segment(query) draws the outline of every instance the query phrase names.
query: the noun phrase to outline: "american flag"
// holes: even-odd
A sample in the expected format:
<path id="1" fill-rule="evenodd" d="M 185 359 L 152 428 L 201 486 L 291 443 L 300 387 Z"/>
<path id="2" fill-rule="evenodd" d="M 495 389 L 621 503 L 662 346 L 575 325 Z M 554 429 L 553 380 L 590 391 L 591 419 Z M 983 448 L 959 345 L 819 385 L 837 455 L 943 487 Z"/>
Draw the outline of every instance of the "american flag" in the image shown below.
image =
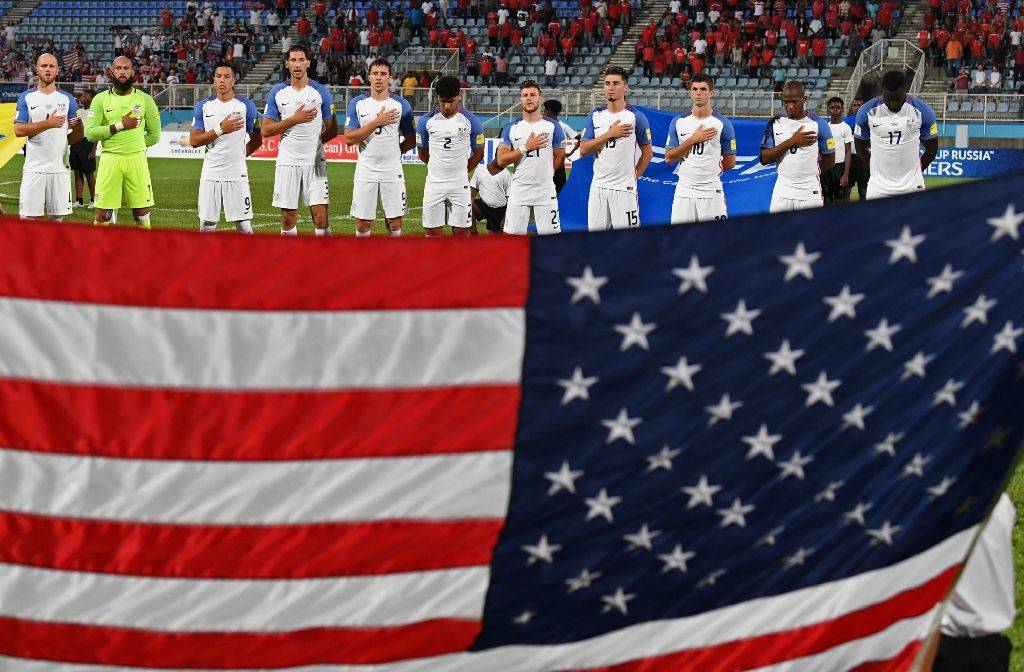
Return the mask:
<path id="1" fill-rule="evenodd" d="M 338 672 L 488 672 L 725 670 L 908 670 L 1018 452 L 1024 323 L 1021 177 L 852 206 L 683 227 L 538 238 L 325 240 L 112 230 L 7 220 L 0 229 L 0 669 L 35 672 L 288 668 Z"/>
<path id="2" fill-rule="evenodd" d="M 65 69 L 72 70 L 76 70 L 82 65 L 81 55 L 77 49 L 67 49 L 63 55 L 63 65 Z"/>

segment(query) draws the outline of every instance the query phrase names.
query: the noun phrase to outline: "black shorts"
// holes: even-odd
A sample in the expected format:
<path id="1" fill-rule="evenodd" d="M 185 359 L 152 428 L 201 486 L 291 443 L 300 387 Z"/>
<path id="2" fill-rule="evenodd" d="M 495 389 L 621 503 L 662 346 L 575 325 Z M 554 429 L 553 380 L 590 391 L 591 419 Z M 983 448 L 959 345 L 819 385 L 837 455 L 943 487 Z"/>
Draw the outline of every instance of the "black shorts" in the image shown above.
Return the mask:
<path id="1" fill-rule="evenodd" d="M 554 172 L 553 180 L 556 188 L 556 194 L 560 192 L 564 186 L 567 180 L 567 174 L 565 168 L 561 167 Z"/>
<path id="2" fill-rule="evenodd" d="M 96 173 L 96 159 L 88 157 L 93 148 L 93 144 L 85 141 L 81 141 L 70 146 L 70 167 L 73 172 L 88 173 Z"/>
<path id="3" fill-rule="evenodd" d="M 825 173 L 822 177 L 822 185 L 826 202 L 833 202 L 841 199 L 849 195 L 851 184 L 853 181 L 852 173 L 849 177 L 847 186 L 844 188 L 840 186 L 840 182 L 845 166 L 842 164 L 836 164 Z M 852 158 L 851 165 L 851 174 L 852 172 L 852 161 L 857 160 Z"/>
<path id="4" fill-rule="evenodd" d="M 474 215 L 475 219 L 482 219 L 486 220 L 486 230 L 494 232 L 501 232 L 503 228 L 503 223 L 506 211 L 506 207 L 495 208 L 485 203 L 479 197 L 475 201 L 475 205 L 481 216 Z"/>
<path id="5" fill-rule="evenodd" d="M 1006 636 L 997 634 L 977 638 L 941 636 L 932 672 L 1004 672 L 1008 670 L 1012 644 Z"/>

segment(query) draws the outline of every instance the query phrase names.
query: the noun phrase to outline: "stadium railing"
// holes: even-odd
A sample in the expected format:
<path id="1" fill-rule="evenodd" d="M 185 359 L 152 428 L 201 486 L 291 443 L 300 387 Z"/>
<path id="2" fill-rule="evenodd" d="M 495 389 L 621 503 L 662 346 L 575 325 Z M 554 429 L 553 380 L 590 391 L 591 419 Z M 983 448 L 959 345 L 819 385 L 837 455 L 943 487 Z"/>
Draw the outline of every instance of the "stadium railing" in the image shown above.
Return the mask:
<path id="1" fill-rule="evenodd" d="M 909 91 L 915 94 L 922 88 L 926 62 L 924 52 L 909 41 L 902 39 L 886 39 L 872 44 L 861 53 L 847 87 L 846 100 L 852 100 L 860 83 L 865 75 L 877 71 L 899 67 L 905 71 L 909 70 L 915 72 Z"/>
<path id="2" fill-rule="evenodd" d="M 459 76 L 459 51 L 445 48 L 435 48 L 410 46 L 406 48 L 392 64 L 392 71 L 401 75 L 411 71 L 424 71 L 437 72 L 443 75 Z"/>

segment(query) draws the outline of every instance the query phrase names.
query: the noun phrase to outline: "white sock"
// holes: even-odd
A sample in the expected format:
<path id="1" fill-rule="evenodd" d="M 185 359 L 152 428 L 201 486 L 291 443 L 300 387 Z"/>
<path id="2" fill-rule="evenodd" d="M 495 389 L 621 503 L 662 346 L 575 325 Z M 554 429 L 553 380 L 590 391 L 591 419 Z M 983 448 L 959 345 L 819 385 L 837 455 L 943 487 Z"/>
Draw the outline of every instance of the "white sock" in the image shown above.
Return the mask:
<path id="1" fill-rule="evenodd" d="M 394 230 L 389 230 L 389 235 L 393 237 L 397 237 L 402 236 L 402 230 L 403 229 L 399 228 Z"/>
<path id="2" fill-rule="evenodd" d="M 236 228 L 240 231 L 247 234 L 253 234 L 252 220 L 241 220 L 236 222 L 235 221 Z"/>
<path id="3" fill-rule="evenodd" d="M 217 226 L 217 222 L 201 221 L 200 224 L 200 232 L 207 233 L 211 233 L 216 232 Z"/>
<path id="4" fill-rule="evenodd" d="M 371 235 L 371 231 L 366 231 L 364 232 L 357 230 L 355 235 L 358 237 L 367 237 Z"/>
<path id="5" fill-rule="evenodd" d="M 315 236 L 330 236 L 330 228 L 315 228 Z"/>
<path id="6" fill-rule="evenodd" d="M 151 228 L 150 219 L 149 213 L 144 215 L 136 216 L 135 219 L 136 225 L 140 228 L 147 229 Z"/>
<path id="7" fill-rule="evenodd" d="M 291 229 L 287 229 L 281 228 L 281 236 L 297 236 L 298 234 L 297 230 L 297 226 Z"/>

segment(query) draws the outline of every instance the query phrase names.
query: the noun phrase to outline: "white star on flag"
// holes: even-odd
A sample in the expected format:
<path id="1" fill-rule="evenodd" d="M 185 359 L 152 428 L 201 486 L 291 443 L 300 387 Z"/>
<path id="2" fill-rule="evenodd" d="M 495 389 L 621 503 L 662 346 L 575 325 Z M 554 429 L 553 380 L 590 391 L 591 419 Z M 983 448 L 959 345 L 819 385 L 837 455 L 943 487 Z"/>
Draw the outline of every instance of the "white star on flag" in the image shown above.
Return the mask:
<path id="1" fill-rule="evenodd" d="M 565 389 L 561 402 L 563 406 L 576 399 L 589 400 L 589 388 L 599 380 L 598 377 L 585 377 L 580 367 L 576 367 L 570 379 L 561 379 L 556 382 Z"/>
<path id="2" fill-rule="evenodd" d="M 860 502 L 855 507 L 855 508 L 843 514 L 844 524 L 845 525 L 855 522 L 864 527 L 866 526 L 865 514 L 873 508 L 873 504 Z"/>
<path id="3" fill-rule="evenodd" d="M 783 341 L 781 345 L 777 351 L 765 353 L 763 356 L 772 362 L 769 372 L 769 376 L 774 375 L 780 371 L 784 371 L 792 375 L 796 375 L 795 361 L 804 355 L 805 350 L 792 350 L 788 339 Z"/>
<path id="4" fill-rule="evenodd" d="M 564 581 L 568 586 L 567 593 L 572 593 L 584 588 L 589 588 L 594 581 L 603 575 L 599 572 L 591 573 L 588 568 L 584 568 L 579 576 Z"/>
<path id="5" fill-rule="evenodd" d="M 562 490 L 576 494 L 575 481 L 584 474 L 584 470 L 572 470 L 568 462 L 563 460 L 560 470 L 556 472 L 545 472 L 544 477 L 551 482 L 547 495 L 551 496 Z"/>
<path id="6" fill-rule="evenodd" d="M 637 533 L 624 535 L 623 539 L 629 543 L 628 550 L 634 550 L 640 548 L 648 550 L 653 550 L 653 539 L 663 534 L 657 530 L 653 531 L 649 530 L 648 526 L 645 522 Z"/>
<path id="7" fill-rule="evenodd" d="M 570 277 L 566 278 L 566 282 L 575 289 L 571 300 L 571 304 L 575 304 L 584 299 L 589 299 L 595 304 L 599 305 L 601 301 L 599 291 L 608 281 L 608 277 L 602 277 L 594 276 L 591 266 L 587 265 L 584 269 L 581 277 Z"/>
<path id="8" fill-rule="evenodd" d="M 774 546 L 776 543 L 776 537 L 782 533 L 785 529 L 785 526 L 779 526 L 771 530 L 758 540 L 754 547 L 767 546 Z"/>
<path id="9" fill-rule="evenodd" d="M 670 391 L 676 387 L 681 386 L 691 391 L 695 390 L 692 377 L 702 369 L 702 365 L 696 364 L 690 365 L 686 357 L 681 357 L 674 367 L 661 367 L 660 371 L 669 378 L 666 387 L 666 391 Z"/>
<path id="10" fill-rule="evenodd" d="M 873 546 L 883 543 L 892 547 L 893 541 L 893 537 L 901 528 L 901 526 L 892 526 L 889 520 L 885 520 L 881 528 L 873 529 L 869 529 L 865 531 L 872 539 L 870 545 Z"/>
<path id="11" fill-rule="evenodd" d="M 743 401 L 732 402 L 730 398 L 729 394 L 724 394 L 716 405 L 705 407 L 705 411 L 711 416 L 708 423 L 709 427 L 721 421 L 731 420 L 734 411 L 743 406 Z"/>
<path id="12" fill-rule="evenodd" d="M 688 268 L 676 268 L 671 272 L 682 281 L 677 293 L 681 295 L 692 289 L 696 289 L 702 293 L 706 294 L 708 290 L 706 282 L 707 277 L 715 270 L 714 266 L 701 267 L 697 255 L 692 255 Z"/>
<path id="13" fill-rule="evenodd" d="M 613 517 L 612 508 L 621 502 L 623 498 L 614 496 L 610 497 L 605 489 L 601 489 L 596 497 L 585 498 L 584 502 L 588 508 L 585 520 L 589 521 L 599 516 L 605 518 L 609 523 L 614 522 Z"/>
<path id="14" fill-rule="evenodd" d="M 737 496 L 729 508 L 721 509 L 717 509 L 717 514 L 723 517 L 719 527 L 724 528 L 734 524 L 740 527 L 745 527 L 746 523 L 745 516 L 756 508 L 752 505 L 744 505 Z"/>
<path id="15" fill-rule="evenodd" d="M 864 331 L 864 334 L 868 337 L 869 341 L 866 347 L 866 351 L 870 351 L 877 347 L 881 347 L 890 352 L 893 350 L 891 337 L 903 329 L 899 324 L 890 326 L 887 319 L 883 318 L 875 328 Z"/>
<path id="16" fill-rule="evenodd" d="M 781 255 L 778 260 L 787 266 L 786 272 L 784 278 L 784 282 L 788 282 L 797 276 L 802 276 L 809 280 L 813 279 L 812 264 L 820 258 L 821 254 L 817 252 L 811 253 L 807 253 L 803 242 L 799 242 L 796 249 L 792 255 Z"/>
<path id="17" fill-rule="evenodd" d="M 974 304 L 963 309 L 965 317 L 961 323 L 961 328 L 965 328 L 974 322 L 978 322 L 984 325 L 988 323 L 987 316 L 988 312 L 997 304 L 997 300 L 993 299 L 989 299 L 983 294 L 976 299 Z"/>
<path id="18" fill-rule="evenodd" d="M 921 453 L 917 453 L 907 465 L 905 465 L 900 478 L 905 478 L 912 475 L 923 478 L 923 468 L 927 463 L 931 461 L 931 457 L 924 457 Z"/>
<path id="19" fill-rule="evenodd" d="M 932 499 L 937 499 L 945 495 L 949 489 L 957 480 L 955 477 L 944 476 L 940 483 L 926 489 Z"/>
<path id="20" fill-rule="evenodd" d="M 845 484 L 845 480 L 840 480 L 838 481 L 834 481 L 828 484 L 825 489 L 824 489 L 815 496 L 814 501 L 816 502 L 827 501 L 831 502 L 835 501 L 836 496 L 835 492 Z"/>
<path id="21" fill-rule="evenodd" d="M 687 510 L 699 505 L 713 506 L 713 496 L 723 488 L 717 485 L 710 485 L 706 475 L 702 475 L 697 485 L 690 487 L 683 486 L 680 490 L 691 497 L 687 504 Z"/>
<path id="22" fill-rule="evenodd" d="M 883 441 L 875 444 L 874 447 L 876 454 L 886 453 L 895 458 L 895 444 L 904 437 L 904 433 L 892 433 L 890 432 Z"/>
<path id="23" fill-rule="evenodd" d="M 536 616 L 536 612 L 526 610 L 512 619 L 512 623 L 519 625 L 524 625 L 529 623 Z"/>
<path id="24" fill-rule="evenodd" d="M 521 547 L 529 556 L 528 565 L 532 565 L 540 561 L 549 563 L 553 563 L 553 554 L 560 550 L 563 546 L 550 544 L 546 535 L 542 535 L 536 545 L 526 545 Z"/>
<path id="25" fill-rule="evenodd" d="M 784 571 L 799 565 L 803 565 L 809 556 L 814 553 L 815 549 L 808 549 L 801 546 L 793 555 L 787 556 L 784 560 Z"/>
<path id="26" fill-rule="evenodd" d="M 653 472 L 660 468 L 667 470 L 672 470 L 672 460 L 683 451 L 680 449 L 672 449 L 665 445 L 658 454 L 647 456 L 648 465 L 647 472 Z"/>
<path id="27" fill-rule="evenodd" d="M 897 263 L 901 259 L 907 259 L 913 263 L 917 262 L 916 248 L 927 238 L 924 234 L 917 235 L 913 235 L 909 226 L 904 226 L 898 239 L 886 240 L 885 244 L 892 249 L 889 260 L 890 265 Z"/>
<path id="28" fill-rule="evenodd" d="M 638 346 L 644 350 L 650 349 L 647 337 L 657 326 L 655 323 L 644 323 L 639 313 L 635 311 L 629 324 L 620 324 L 614 325 L 615 331 L 623 335 L 623 340 L 620 346 L 620 351 L 625 351 L 634 345 Z"/>
<path id="29" fill-rule="evenodd" d="M 934 356 L 927 356 L 919 350 L 912 358 L 903 364 L 904 372 L 901 377 L 902 382 L 913 376 L 924 378 L 926 377 L 925 368 L 934 358 Z"/>
<path id="30" fill-rule="evenodd" d="M 823 301 L 832 308 L 827 322 L 832 322 L 845 315 L 850 318 L 856 318 L 856 305 L 865 298 L 865 294 L 852 294 L 849 285 L 844 285 L 841 291 L 838 295 L 824 298 Z"/>
<path id="31" fill-rule="evenodd" d="M 801 388 L 807 392 L 808 397 L 805 403 L 806 408 L 811 406 L 819 401 L 830 407 L 834 405 L 832 394 L 841 384 L 841 380 L 828 380 L 826 371 L 821 371 L 817 379 L 814 383 L 802 384 Z"/>
<path id="32" fill-rule="evenodd" d="M 657 557 L 665 563 L 661 573 L 666 573 L 673 570 L 677 570 L 684 574 L 687 570 L 687 561 L 696 556 L 695 552 L 684 552 L 681 546 L 677 543 L 670 554 L 659 554 Z"/>
<path id="33" fill-rule="evenodd" d="M 1012 322 L 1007 321 L 1002 329 L 994 338 L 994 342 L 990 352 L 993 354 L 1001 350 L 1006 350 L 1015 355 L 1017 351 L 1016 340 L 1024 333 L 1024 328 L 1014 328 Z"/>
<path id="34" fill-rule="evenodd" d="M 964 275 L 964 271 L 953 271 L 951 264 L 946 264 L 942 271 L 939 275 L 928 278 L 926 282 L 931 286 L 926 297 L 930 299 L 942 292 L 948 293 L 952 291 L 954 283 Z"/>
<path id="35" fill-rule="evenodd" d="M 794 476 L 799 480 L 805 479 L 804 467 L 814 460 L 812 456 L 802 456 L 799 450 L 797 449 L 788 461 L 779 462 L 775 465 L 781 469 L 780 479 L 784 480 L 789 476 Z"/>
<path id="36" fill-rule="evenodd" d="M 958 425 L 958 429 L 963 429 L 970 425 L 976 425 L 984 410 L 980 405 L 978 401 L 973 401 L 967 410 L 962 412 L 958 413 L 959 422 Z"/>
<path id="37" fill-rule="evenodd" d="M 748 310 L 744 300 L 740 299 L 735 310 L 736 311 L 723 313 L 719 316 L 728 323 L 725 335 L 726 339 L 739 331 L 748 335 L 753 335 L 753 331 L 752 322 L 761 314 L 762 310 Z"/>
<path id="38" fill-rule="evenodd" d="M 1019 228 L 1024 219 L 1024 213 L 1017 214 L 1013 203 L 1009 203 L 1002 217 L 987 218 L 987 223 L 995 228 L 990 240 L 994 242 L 1005 236 L 1012 238 L 1015 241 L 1019 240 Z"/>
<path id="39" fill-rule="evenodd" d="M 635 598 L 637 594 L 626 594 L 620 586 L 613 595 L 603 596 L 600 598 L 605 604 L 602 609 L 602 613 L 607 613 L 614 609 L 619 611 L 624 615 L 628 614 L 627 603 Z"/>
<path id="40" fill-rule="evenodd" d="M 630 444 L 635 445 L 636 441 L 633 433 L 633 429 L 643 422 L 643 418 L 630 418 L 627 409 L 622 408 L 616 418 L 607 420 L 602 420 L 601 424 L 609 430 L 609 434 L 606 440 L 606 444 L 610 444 L 619 439 L 623 439 Z"/>
<path id="41" fill-rule="evenodd" d="M 955 407 L 957 403 L 955 393 L 963 387 L 965 384 L 950 378 L 939 391 L 934 394 L 932 406 L 936 406 L 942 403 L 947 403 L 951 406 Z"/>
<path id="42" fill-rule="evenodd" d="M 783 438 L 782 435 L 770 435 L 765 424 L 761 424 L 757 435 L 742 437 L 742 441 L 750 446 L 745 459 L 749 460 L 758 455 L 763 455 L 770 461 L 774 461 L 774 457 L 773 446 Z"/>
<path id="43" fill-rule="evenodd" d="M 726 574 L 728 570 L 720 569 L 708 574 L 699 581 L 696 587 L 699 589 L 709 587 L 716 585 L 718 579 Z"/>
<path id="44" fill-rule="evenodd" d="M 843 430 L 850 428 L 856 428 L 860 430 L 865 430 L 865 418 L 873 412 L 874 408 L 872 405 L 865 408 L 862 404 L 858 403 L 849 411 L 843 415 Z"/>

